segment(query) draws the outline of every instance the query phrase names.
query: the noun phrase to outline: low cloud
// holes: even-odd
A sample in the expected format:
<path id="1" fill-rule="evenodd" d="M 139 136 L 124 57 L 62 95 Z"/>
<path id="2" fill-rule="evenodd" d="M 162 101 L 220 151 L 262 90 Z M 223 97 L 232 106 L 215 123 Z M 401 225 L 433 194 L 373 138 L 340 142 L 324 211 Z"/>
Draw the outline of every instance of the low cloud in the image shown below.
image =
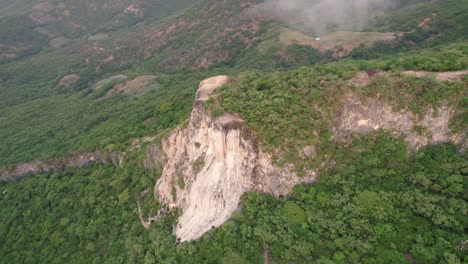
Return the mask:
<path id="1" fill-rule="evenodd" d="M 253 12 L 264 15 L 273 16 L 278 19 L 291 26 L 305 30 L 312 30 L 318 36 L 334 30 L 361 30 L 365 28 L 368 23 L 370 14 L 374 10 L 393 7 L 401 1 L 399 0 L 266 0 L 264 3 L 260 4 L 253 9 Z"/>

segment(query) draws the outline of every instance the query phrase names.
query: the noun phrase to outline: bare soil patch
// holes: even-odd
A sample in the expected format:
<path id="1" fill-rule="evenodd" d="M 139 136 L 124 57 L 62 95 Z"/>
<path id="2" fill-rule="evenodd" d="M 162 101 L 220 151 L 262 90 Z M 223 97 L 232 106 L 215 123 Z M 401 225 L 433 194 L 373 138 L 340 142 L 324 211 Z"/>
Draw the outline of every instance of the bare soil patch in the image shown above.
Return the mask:
<path id="1" fill-rule="evenodd" d="M 97 82 L 92 85 L 92 88 L 97 90 L 110 83 L 114 81 L 120 80 L 124 80 L 128 78 L 128 76 L 124 75 L 120 74 L 122 75 L 115 75 L 105 79 L 101 80 Z"/>
<path id="2" fill-rule="evenodd" d="M 64 76 L 60 81 L 58 85 L 58 86 L 65 87 L 69 87 L 76 83 L 80 78 L 81 77 L 77 74 L 69 74 L 71 75 Z"/>
<path id="3" fill-rule="evenodd" d="M 463 71 L 442 72 L 437 72 L 417 71 L 403 71 L 402 74 L 405 75 L 414 76 L 418 78 L 429 77 L 435 78 L 437 81 L 441 82 L 445 81 L 452 82 L 458 82 L 462 80 L 463 76 L 468 74 L 468 70 L 461 70 Z"/>
<path id="4" fill-rule="evenodd" d="M 130 80 L 126 81 L 120 84 L 115 85 L 107 94 L 107 96 L 110 96 L 116 93 L 120 92 L 124 94 L 131 94 L 139 91 L 143 89 L 150 84 L 154 82 L 157 77 L 154 75 L 143 75 Z"/>

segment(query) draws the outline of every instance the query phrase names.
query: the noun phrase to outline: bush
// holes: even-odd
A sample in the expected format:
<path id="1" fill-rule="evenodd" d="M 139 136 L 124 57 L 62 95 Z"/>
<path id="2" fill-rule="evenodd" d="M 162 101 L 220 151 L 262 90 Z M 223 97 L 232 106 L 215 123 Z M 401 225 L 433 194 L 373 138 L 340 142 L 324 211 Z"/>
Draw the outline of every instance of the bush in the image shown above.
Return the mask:
<path id="1" fill-rule="evenodd" d="M 220 107 L 216 107 L 211 111 L 211 115 L 213 119 L 214 118 L 222 116 L 224 114 L 224 110 Z"/>

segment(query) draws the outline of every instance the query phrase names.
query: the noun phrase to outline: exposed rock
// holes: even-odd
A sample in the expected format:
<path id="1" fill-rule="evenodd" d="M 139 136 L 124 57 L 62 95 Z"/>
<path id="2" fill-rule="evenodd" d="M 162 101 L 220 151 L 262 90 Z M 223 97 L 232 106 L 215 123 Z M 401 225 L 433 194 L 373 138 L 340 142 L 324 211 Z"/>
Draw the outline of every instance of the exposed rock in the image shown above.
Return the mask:
<path id="1" fill-rule="evenodd" d="M 59 83 L 58 86 L 65 87 L 69 87 L 76 83 L 80 78 L 81 77 L 77 74 L 69 74 L 71 75 L 67 75 L 62 78 Z"/>
<path id="2" fill-rule="evenodd" d="M 204 102 L 210 98 L 210 97 L 216 89 L 223 85 L 227 84 L 229 81 L 229 77 L 224 75 L 220 75 L 222 76 L 218 76 L 210 78 L 201 82 L 196 95 L 196 101 L 200 102 Z"/>
<path id="3" fill-rule="evenodd" d="M 411 111 L 396 111 L 389 104 L 373 99 L 363 102 L 351 93 L 336 117 L 336 125 L 333 129 L 335 140 L 354 132 L 364 134 L 381 129 L 387 130 L 392 132 L 397 136 L 403 136 L 408 144 L 416 148 L 430 144 L 439 143 L 452 142 L 456 144 L 462 143 L 462 138 L 458 135 L 451 135 L 449 127 L 449 122 L 454 112 L 450 107 L 442 107 L 436 110 L 429 109 L 422 118 L 414 115 Z M 417 131 L 418 127 L 425 131 Z"/>
<path id="4" fill-rule="evenodd" d="M 208 231 L 223 224 L 238 207 L 241 195 L 249 191 L 256 191 L 270 193 L 277 196 L 287 194 L 296 184 L 313 182 L 315 175 L 314 171 L 303 178 L 298 177 L 293 170 L 286 168 L 278 168 L 273 165 L 270 156 L 260 150 L 255 140 L 242 126 L 244 121 L 239 117 L 233 114 L 227 113 L 220 117 L 212 119 L 205 108 L 204 103 L 213 93 L 216 89 L 229 81 L 228 76 L 218 76 L 202 82 L 198 90 L 196 100 L 186 128 L 182 127 L 177 128 L 167 139 L 162 142 L 162 148 L 167 159 L 161 178 L 156 182 L 155 191 L 160 201 L 172 208 L 177 207 L 182 209 L 182 214 L 175 229 L 176 236 L 182 241 L 190 241 L 198 238 Z"/>
<path id="5" fill-rule="evenodd" d="M 92 88 L 95 89 L 99 89 L 108 84 L 116 80 L 124 80 L 128 78 L 128 76 L 124 75 L 120 74 L 122 75 L 115 75 L 105 79 L 99 81 L 92 85 Z"/>
<path id="6" fill-rule="evenodd" d="M 163 168 L 167 161 L 167 158 L 161 148 L 161 147 L 155 144 L 152 144 L 147 147 L 145 157 L 143 164 L 146 169 L 152 169 Z"/>
<path id="7" fill-rule="evenodd" d="M 301 154 L 301 157 L 308 158 L 312 158 L 316 156 L 316 147 L 313 145 L 308 146 L 304 147 L 300 154 Z"/>
<path id="8" fill-rule="evenodd" d="M 406 71 L 402 72 L 402 74 L 407 75 L 414 76 L 418 78 L 427 77 L 432 77 L 436 79 L 436 80 L 440 82 L 444 81 L 453 82 L 458 82 L 462 80 L 463 76 L 468 74 L 468 70 L 462 70 L 464 71 L 443 72 L 437 72 L 417 71 Z"/>
<path id="9" fill-rule="evenodd" d="M 96 151 L 97 152 L 81 153 L 74 153 L 45 161 L 34 161 L 13 165 L 6 168 L 0 168 L 0 182 L 13 180 L 29 174 L 35 174 L 39 173 L 56 171 L 63 168 L 77 168 L 86 167 L 95 162 L 106 164 L 106 163 L 111 162 L 115 165 L 119 164 L 120 155 L 103 153 Z"/>
<path id="10" fill-rule="evenodd" d="M 144 12 L 142 8 L 141 8 L 136 4 L 132 4 L 126 8 L 124 12 L 127 14 L 132 14 L 137 17 L 142 17 L 144 16 Z"/>
<path id="11" fill-rule="evenodd" d="M 124 82 L 120 84 L 115 85 L 106 95 L 110 96 L 117 92 L 120 92 L 128 95 L 129 94 L 137 92 L 143 89 L 150 84 L 155 82 L 155 79 L 158 77 L 154 75 L 144 75 L 136 77 L 132 80 L 129 80 Z"/>

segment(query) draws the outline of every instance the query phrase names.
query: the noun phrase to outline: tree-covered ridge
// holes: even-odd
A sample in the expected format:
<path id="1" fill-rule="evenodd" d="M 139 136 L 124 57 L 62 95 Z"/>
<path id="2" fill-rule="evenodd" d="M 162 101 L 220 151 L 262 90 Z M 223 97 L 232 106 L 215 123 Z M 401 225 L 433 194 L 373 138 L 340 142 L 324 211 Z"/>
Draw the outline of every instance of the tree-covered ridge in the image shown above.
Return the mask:
<path id="1" fill-rule="evenodd" d="M 318 183 L 308 186 L 297 186 L 291 196 L 279 199 L 260 194 L 247 194 L 242 198 L 241 210 L 220 228 L 207 233 L 198 241 L 177 245 L 171 230 L 174 223 L 173 214 L 155 223 L 146 231 L 140 223 L 136 203 L 141 202 L 144 216 L 154 214 L 159 206 L 154 202 L 152 193 L 155 176 L 134 163 L 127 163 L 124 170 L 106 166 L 99 166 L 31 177 L 15 182 L 1 184 L 2 194 L 0 210 L 0 254 L 6 263 L 110 262 L 115 263 L 263 263 L 264 256 L 277 263 L 357 263 L 462 263 L 467 260 L 465 228 L 467 208 L 465 191 L 468 186 L 466 154 L 458 153 L 453 145 L 431 146 L 409 157 L 404 143 L 379 132 L 363 138 L 356 138 L 350 146 L 336 145 L 336 165 L 322 171 Z"/>
<path id="2" fill-rule="evenodd" d="M 373 69 L 394 74 L 401 83 L 387 83 L 392 79 L 381 78 L 367 89 L 357 89 L 371 98 L 378 91 L 390 101 L 395 100 L 396 92 L 407 96 L 414 95 L 416 100 L 403 100 L 400 105 L 416 108 L 448 98 L 461 108 L 462 96 L 457 96 L 466 86 L 466 82 L 451 84 L 398 76 L 401 70 L 451 71 L 468 68 L 468 50 L 465 42 L 440 47 L 408 51 L 371 60 L 356 60 L 348 59 L 311 68 L 283 71 L 273 64 L 261 69 L 276 68 L 274 72 L 256 71 L 252 74 L 243 73 L 248 65 L 236 69 L 221 67 L 199 72 L 185 71 L 162 73 L 156 70 L 152 60 L 127 67 L 116 67 L 102 68 L 99 73 L 73 53 L 60 51 L 49 52 L 17 62 L 0 65 L 0 106 L 5 109 L 0 115 L 0 136 L 0 165 L 49 157 L 79 150 L 90 151 L 109 147 L 125 150 L 131 138 L 157 134 L 160 128 L 174 127 L 188 116 L 196 88 L 200 80 L 218 74 L 228 74 L 235 79 L 231 89 L 226 90 L 225 103 L 226 110 L 242 114 L 248 119 L 253 110 L 278 112 L 279 118 L 274 117 L 272 124 L 278 124 L 289 119 L 286 115 L 298 118 L 291 109 L 280 107 L 298 101 L 309 106 L 315 102 L 326 105 L 320 98 L 335 97 L 344 91 L 342 87 L 357 71 Z M 162 87 L 137 98 L 130 98 L 120 95 L 104 97 L 106 87 L 96 91 L 92 87 L 93 83 L 116 74 L 125 74 L 131 78 L 147 74 L 155 74 Z M 303 107 L 297 113 L 311 114 L 305 119 L 290 126 L 284 122 L 285 130 L 274 134 L 276 140 L 282 140 L 278 136 L 285 131 L 308 134 L 303 129 L 311 123 L 310 116 L 315 116 L 319 113 L 310 107 Z M 62 77 L 72 73 L 80 74 L 80 79 L 73 86 L 62 88 L 57 86 Z M 254 131 L 261 133 L 272 133 L 271 129 L 259 130 L 260 126 L 253 125 Z M 317 128 L 324 128 L 326 119 L 316 119 Z M 259 103 L 249 108 L 239 106 L 249 104 L 249 99 Z M 422 89 L 405 89 L 409 84 Z M 272 104 L 261 110 L 258 106 Z M 402 80 L 408 80 L 408 84 L 402 85 Z M 380 86 L 386 87 L 382 93 Z M 253 119 L 262 117 L 253 115 Z M 296 99 L 288 97 L 293 94 Z"/>
<path id="3" fill-rule="evenodd" d="M 332 130 L 346 99 L 355 96 L 363 103 L 376 98 L 399 111 L 406 110 L 420 116 L 430 111 L 447 105 L 454 109 L 455 114 L 451 121 L 453 133 L 462 132 L 466 106 L 464 94 L 467 87 L 467 79 L 457 83 L 441 82 L 428 78 L 418 78 L 402 75 L 400 69 L 425 67 L 427 57 L 421 54 L 388 60 L 351 62 L 344 62 L 317 66 L 310 68 L 301 68 L 289 71 L 251 72 L 239 74 L 232 83 L 221 90 L 220 109 L 238 114 L 245 119 L 247 127 L 259 136 L 264 148 L 276 153 L 281 164 L 294 163 L 299 170 L 304 167 L 313 168 L 323 161 L 322 159 L 330 155 L 332 144 Z M 441 56 L 444 60 L 430 65 L 439 69 L 450 67 L 457 70 L 459 65 L 466 67 L 466 56 Z M 380 72 L 381 76 L 369 78 L 369 84 L 362 87 L 357 87 L 349 81 L 360 70 L 370 70 Z M 316 160 L 305 160 L 301 165 L 301 153 L 306 146 L 316 146 Z M 436 60 L 439 56 L 431 58 Z"/>

